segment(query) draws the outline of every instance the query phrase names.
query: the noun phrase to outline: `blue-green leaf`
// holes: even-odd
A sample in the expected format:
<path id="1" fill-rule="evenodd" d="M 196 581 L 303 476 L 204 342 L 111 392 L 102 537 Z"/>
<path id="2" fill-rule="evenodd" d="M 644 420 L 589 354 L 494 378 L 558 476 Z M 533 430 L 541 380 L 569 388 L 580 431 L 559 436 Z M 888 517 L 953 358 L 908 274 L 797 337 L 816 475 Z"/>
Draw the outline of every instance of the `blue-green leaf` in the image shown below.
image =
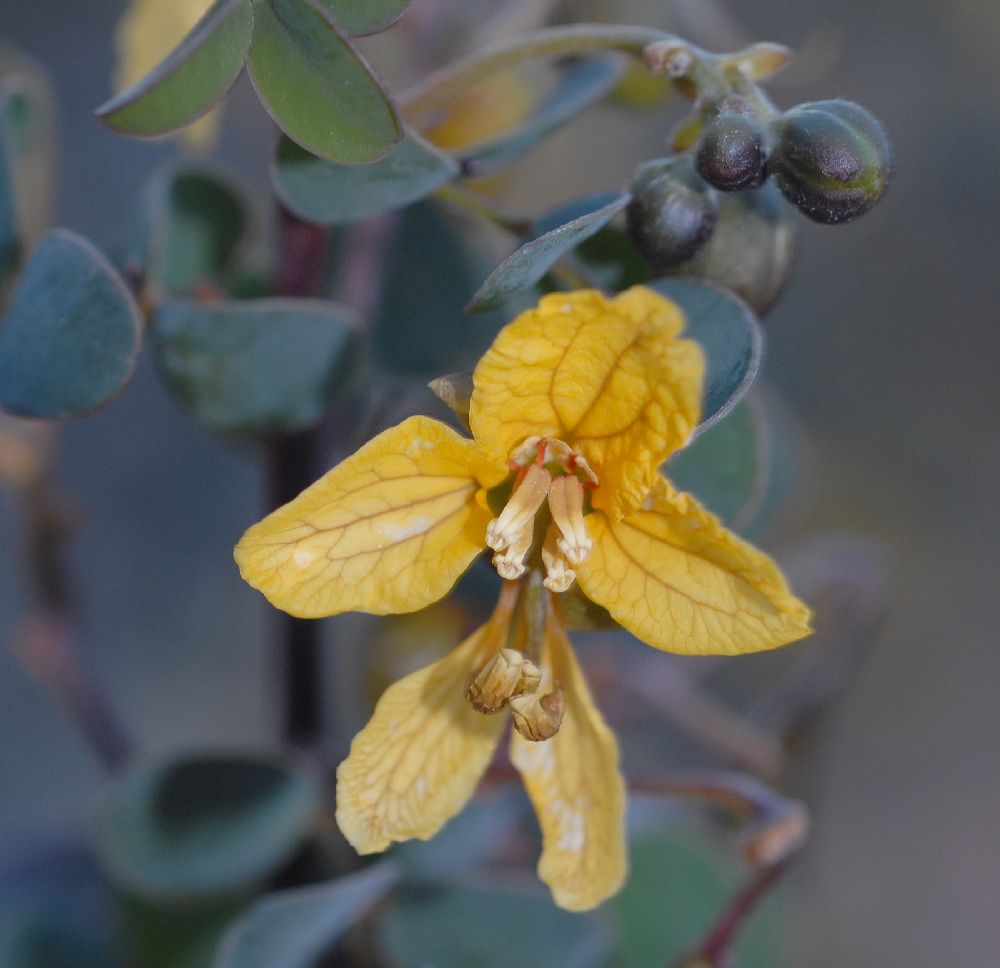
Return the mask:
<path id="1" fill-rule="evenodd" d="M 254 6 L 255 26 L 247 63 L 252 82 L 269 113 L 291 139 L 310 152 L 328 160 L 344 164 L 367 164 L 384 158 L 400 140 L 404 131 L 381 84 L 358 52 L 342 34 L 324 6 L 317 0 L 257 0 Z"/>
<path id="2" fill-rule="evenodd" d="M 546 895 L 533 891 L 522 891 L 499 885 L 487 887 L 465 886 L 432 894 L 400 896 L 390 905 L 382 922 L 384 945 L 392 963 L 400 968 L 459 968 L 473 965 L 477 968 L 597 968 L 606 964 L 610 939 L 603 923 L 591 916 L 572 914 L 555 907 Z"/>
<path id="3" fill-rule="evenodd" d="M 98 848 L 102 863 L 116 885 L 137 896 L 165 902 L 223 897 L 253 888 L 288 860 L 316 820 L 321 804 L 321 787 L 317 777 L 302 767 L 268 757 L 245 754 L 201 754 L 144 763 L 114 781 L 99 816 Z"/>
<path id="4" fill-rule="evenodd" d="M 684 335 L 699 342 L 704 350 L 706 362 L 701 423 L 695 433 L 702 433 L 731 411 L 745 394 L 758 374 L 762 362 L 764 343 L 763 332 L 752 310 L 733 294 L 709 284 L 689 279 L 667 279 L 651 283 L 651 287 L 680 305 L 687 319 Z"/>
<path id="5" fill-rule="evenodd" d="M 353 313 L 335 304 L 311 300 L 265 299 L 258 300 L 199 303 L 167 303 L 157 314 L 153 337 L 157 362 L 170 387 L 195 420 L 208 430 L 225 433 L 290 432 L 316 423 L 348 385 L 358 348 L 358 325 Z"/>
<path id="6" fill-rule="evenodd" d="M 0 329 L 0 406 L 13 413 L 27 417 L 60 418 L 92 411 L 121 392 L 133 373 L 141 339 L 141 315 L 127 287 L 109 263 L 87 240 L 67 230 L 57 230 L 48 235 L 29 261 L 12 296 L 9 310 Z"/>
<path id="7" fill-rule="evenodd" d="M 349 34 L 355 36 L 365 36 L 385 30 L 398 20 L 406 10 L 409 0 L 320 0 L 321 5 L 328 10 L 339 27 Z"/>
<path id="8" fill-rule="evenodd" d="M 138 259 L 143 265 L 146 284 L 155 301 L 165 296 L 193 296 L 206 288 L 223 289 L 234 271 L 241 248 L 255 233 L 260 220 L 248 195 L 234 180 L 217 167 L 203 163 L 182 162 L 162 168 L 150 182 L 144 211 Z"/>
<path id="9" fill-rule="evenodd" d="M 321 885 L 266 895 L 256 903 L 246 915 L 230 928 L 222 942 L 215 963 L 215 968 L 313 968 L 349 927 L 390 890 L 399 879 L 399 871 L 389 862 L 384 861 L 364 870 Z"/>
<path id="10" fill-rule="evenodd" d="M 609 223 L 628 203 L 631 197 L 627 192 L 605 193 L 573 202 L 550 213 L 535 223 L 536 237 L 523 245 L 499 266 L 478 289 L 467 308 L 467 312 L 474 313 L 497 307 L 515 294 L 535 284 L 550 270 L 561 257 Z"/>
<path id="11" fill-rule="evenodd" d="M 230 88 L 241 72 L 250 46 L 253 29 L 253 16 L 249 0 L 217 0 L 177 48 L 149 74 L 133 86 L 102 105 L 95 113 L 109 127 L 123 134 L 141 137 L 153 137 L 170 133 L 189 124 L 208 111 Z"/>
<path id="12" fill-rule="evenodd" d="M 588 60 L 569 68 L 559 80 L 556 86 L 531 116 L 510 131 L 479 144 L 463 148 L 458 152 L 468 173 L 477 176 L 487 174 L 512 163 L 536 145 L 607 95 L 622 77 L 625 62 L 618 58 L 601 57 Z"/>
<path id="13" fill-rule="evenodd" d="M 388 156 L 369 165 L 346 165 L 330 162 L 311 154 L 289 139 L 281 138 L 273 170 L 274 188 L 287 208 L 305 220 L 325 224 L 346 223 L 405 206 L 422 199 L 458 175 L 460 165 L 410 130 Z"/>

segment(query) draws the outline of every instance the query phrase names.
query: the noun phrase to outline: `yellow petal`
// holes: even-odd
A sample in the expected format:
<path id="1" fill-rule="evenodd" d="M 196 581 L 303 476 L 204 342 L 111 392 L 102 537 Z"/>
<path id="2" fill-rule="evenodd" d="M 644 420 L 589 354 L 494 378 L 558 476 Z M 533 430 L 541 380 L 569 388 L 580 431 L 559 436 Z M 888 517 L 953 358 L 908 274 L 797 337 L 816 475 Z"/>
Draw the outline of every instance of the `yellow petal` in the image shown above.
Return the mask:
<path id="1" fill-rule="evenodd" d="M 479 629 L 448 656 L 402 679 L 387 690 L 377 704 L 371 720 L 355 738 L 348 757 L 337 769 L 337 822 L 345 837 L 360 854 L 383 851 L 390 843 L 414 838 L 429 839 L 466 803 L 490 761 L 507 717 L 478 714 L 466 700 L 467 682 L 487 657 L 489 624 Z"/>
<path id="2" fill-rule="evenodd" d="M 792 595 L 777 565 L 767 556 L 725 528 L 717 518 L 699 505 L 690 495 L 677 492 L 660 477 L 646 508 L 617 523 L 599 512 L 587 517 L 588 533 L 594 542 L 590 557 L 576 569 L 580 590 L 610 613 L 613 618 L 643 641 L 662 650 L 687 654 L 738 654 L 774 648 L 809 635 L 810 610 Z"/>
<path id="3" fill-rule="evenodd" d="M 684 444 L 699 418 L 704 358 L 697 343 L 676 338 L 685 323 L 678 306 L 647 288 L 634 287 L 612 300 L 593 290 L 548 295 L 502 330 L 475 370 L 469 422 L 477 442 L 499 458 L 507 458 L 514 447 L 532 435 L 562 438 L 587 458 L 601 482 L 593 502 L 618 517 L 637 506 L 650 490 L 659 467 L 671 452 Z"/>
<path id="4" fill-rule="evenodd" d="M 625 878 L 627 863 L 625 828 L 625 785 L 618 768 L 618 743 L 593 702 L 585 680 L 563 631 L 551 616 L 542 660 L 545 678 L 538 692 L 547 693 L 557 681 L 565 693 L 566 709 L 560 730 L 552 739 L 531 743 L 516 732 L 512 733 L 510 758 L 521 774 L 539 820 L 543 838 L 543 849 L 538 868 L 539 877 L 551 888 L 555 903 L 568 910 L 583 911 L 596 906 L 619 890 Z"/>
<path id="5" fill-rule="evenodd" d="M 476 497 L 482 483 L 490 487 L 504 477 L 507 468 L 489 464 L 476 445 L 437 421 L 419 415 L 383 432 L 293 500 L 248 530 L 234 550 L 244 579 L 262 592 L 275 606 L 300 617 L 319 617 L 354 610 L 381 614 L 415 611 L 441 598 L 484 547 L 486 526 L 492 515 Z"/>

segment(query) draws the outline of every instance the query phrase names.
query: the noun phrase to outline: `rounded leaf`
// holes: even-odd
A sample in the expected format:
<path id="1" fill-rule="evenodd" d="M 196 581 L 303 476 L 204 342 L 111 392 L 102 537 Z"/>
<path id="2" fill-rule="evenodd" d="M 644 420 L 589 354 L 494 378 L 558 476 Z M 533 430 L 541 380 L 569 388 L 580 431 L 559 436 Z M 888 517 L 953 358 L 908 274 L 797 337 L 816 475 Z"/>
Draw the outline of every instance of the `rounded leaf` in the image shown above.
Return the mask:
<path id="1" fill-rule="evenodd" d="M 400 18 L 407 8 L 409 0 L 332 0 L 320 0 L 321 5 L 327 9 L 340 28 L 350 35 L 361 36 L 373 34 L 388 28 Z"/>
<path id="2" fill-rule="evenodd" d="M 266 299 L 250 301 L 166 304 L 157 313 L 153 337 L 157 361 L 168 384 L 195 420 L 208 430 L 224 433 L 288 432 L 304 428 L 319 420 L 349 382 L 358 347 L 358 328 L 352 312 L 334 304 L 308 300 Z"/>
<path id="3" fill-rule="evenodd" d="M 101 253 L 82 237 L 66 230 L 50 232 L 29 261 L 14 292 L 8 312 L 0 328 L 0 406 L 12 413 L 27 417 L 58 418 L 82 414 L 101 406 L 122 391 L 133 373 L 141 339 L 141 315 L 127 287 Z"/>
<path id="4" fill-rule="evenodd" d="M 683 335 L 698 342 L 704 351 L 706 362 L 701 421 L 694 434 L 702 433 L 729 413 L 744 396 L 758 374 L 763 356 L 764 336 L 754 314 L 741 300 L 722 289 L 686 278 L 654 281 L 649 287 L 679 304 L 687 320 Z"/>
<path id="5" fill-rule="evenodd" d="M 110 789 L 98 819 L 98 848 L 101 862 L 114 882 L 132 894 L 164 901 L 217 897 L 250 889 L 288 861 L 315 820 L 321 805 L 321 788 L 317 776 L 283 761 L 251 754 L 205 753 L 140 764 L 119 778 Z"/>
<path id="6" fill-rule="evenodd" d="M 229 89 L 241 72 L 251 41 L 253 22 L 250 0 L 217 0 L 177 48 L 147 76 L 97 109 L 96 114 L 106 125 L 120 133 L 140 137 L 153 137 L 168 134 L 189 124 L 207 112 Z"/>
<path id="7" fill-rule="evenodd" d="M 424 198 L 459 174 L 459 164 L 413 132 L 409 130 L 402 141 L 384 158 L 369 165 L 351 165 L 337 164 L 311 154 L 287 137 L 280 140 L 272 171 L 276 191 L 287 208 L 303 219 L 323 224 L 337 224 L 350 222 L 409 205 Z"/>
<path id="8" fill-rule="evenodd" d="M 383 88 L 363 58 L 344 37 L 320 0 L 259 0 L 255 5 L 255 27 L 247 62 L 250 77 L 264 105 L 282 130 L 301 147 L 327 160 L 345 164 L 367 164 L 385 157 L 404 134 L 396 113 Z"/>

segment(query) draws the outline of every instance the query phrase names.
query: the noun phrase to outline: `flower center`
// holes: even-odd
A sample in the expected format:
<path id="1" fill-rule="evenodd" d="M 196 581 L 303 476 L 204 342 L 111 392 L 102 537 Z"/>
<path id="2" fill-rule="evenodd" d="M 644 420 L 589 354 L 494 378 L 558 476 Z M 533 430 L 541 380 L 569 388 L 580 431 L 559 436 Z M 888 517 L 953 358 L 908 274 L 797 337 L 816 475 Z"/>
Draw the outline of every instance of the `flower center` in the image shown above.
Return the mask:
<path id="1" fill-rule="evenodd" d="M 555 438 L 531 437 L 513 452 L 509 463 L 514 474 L 514 490 L 499 516 L 487 525 L 486 543 L 495 552 L 493 563 L 502 577 L 513 580 L 521 577 L 526 570 L 525 560 L 534 547 L 536 517 L 547 500 L 551 519 L 541 543 L 540 552 L 546 574 L 544 586 L 554 592 L 566 591 L 575 579 L 574 565 L 582 564 L 590 552 L 593 543 L 587 534 L 584 515 L 585 490 L 598 486 L 597 477 L 582 456 L 576 453 L 564 442 Z"/>

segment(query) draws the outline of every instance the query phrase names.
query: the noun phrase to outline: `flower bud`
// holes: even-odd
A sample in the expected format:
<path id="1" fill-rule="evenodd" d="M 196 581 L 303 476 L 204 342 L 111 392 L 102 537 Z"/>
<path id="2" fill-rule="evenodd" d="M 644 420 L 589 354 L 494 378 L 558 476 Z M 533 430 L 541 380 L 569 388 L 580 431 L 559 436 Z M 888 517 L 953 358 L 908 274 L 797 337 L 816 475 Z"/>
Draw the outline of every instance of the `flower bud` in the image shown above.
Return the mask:
<path id="1" fill-rule="evenodd" d="M 800 105 L 783 115 L 774 125 L 774 143 L 769 166 L 775 181 L 786 198 L 812 220 L 826 224 L 846 222 L 866 212 L 881 198 L 889 184 L 893 168 L 891 147 L 881 122 L 862 106 L 847 101 L 831 100 Z"/>
<path id="2" fill-rule="evenodd" d="M 470 682 L 467 693 L 468 702 L 479 712 L 489 715 L 498 712 L 512 696 L 537 690 L 541 680 L 541 674 L 536 666 L 515 649 L 505 648 L 496 654 Z"/>
<path id="3" fill-rule="evenodd" d="M 715 225 L 719 203 L 717 195 L 696 176 L 689 157 L 679 157 L 649 162 L 640 167 L 637 178 L 632 187 L 633 198 L 626 211 L 628 230 L 634 244 L 655 270 L 662 270 L 682 262 L 694 255 L 707 241 Z"/>
<path id="4" fill-rule="evenodd" d="M 560 687 L 553 692 L 539 698 L 536 693 L 511 697 L 509 704 L 515 728 L 524 738 L 534 742 L 540 742 L 551 738 L 558 732 L 565 714 L 566 704 L 565 695 Z"/>
<path id="5" fill-rule="evenodd" d="M 700 176 L 712 186 L 722 191 L 740 191 L 761 185 L 766 177 L 766 160 L 765 133 L 759 121 L 753 114 L 724 111 L 707 123 L 701 133 L 696 152 L 696 168 Z"/>
<path id="6" fill-rule="evenodd" d="M 757 190 L 722 195 L 717 224 L 707 244 L 691 259 L 668 271 L 668 275 L 694 278 L 717 284 L 737 294 L 761 316 L 769 309 L 780 292 L 788 273 L 794 248 L 795 217 L 774 185 L 768 182 Z"/>

